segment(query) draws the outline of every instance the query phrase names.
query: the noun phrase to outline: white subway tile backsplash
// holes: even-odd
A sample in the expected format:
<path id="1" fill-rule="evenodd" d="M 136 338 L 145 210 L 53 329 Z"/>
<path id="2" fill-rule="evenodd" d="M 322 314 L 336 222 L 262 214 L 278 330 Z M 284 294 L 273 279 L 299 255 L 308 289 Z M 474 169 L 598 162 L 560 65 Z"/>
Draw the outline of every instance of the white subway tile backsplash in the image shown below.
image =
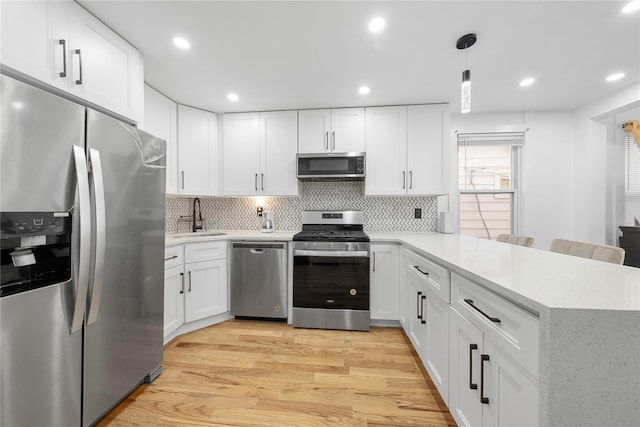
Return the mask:
<path id="1" fill-rule="evenodd" d="M 301 230 L 301 211 L 306 210 L 364 210 L 365 231 L 380 231 L 433 232 L 437 230 L 437 198 L 433 196 L 364 196 L 364 185 L 363 181 L 341 182 L 308 182 L 302 183 L 301 196 L 293 197 L 264 197 L 264 211 L 273 211 L 276 230 Z M 220 229 L 233 230 L 260 229 L 261 219 L 256 213 L 256 200 L 252 197 L 200 197 L 205 229 Z M 189 231 L 191 226 L 191 216 L 193 204 L 193 197 L 167 195 L 166 200 L 166 232 Z M 414 219 L 414 208 L 422 209 L 422 219 Z"/>

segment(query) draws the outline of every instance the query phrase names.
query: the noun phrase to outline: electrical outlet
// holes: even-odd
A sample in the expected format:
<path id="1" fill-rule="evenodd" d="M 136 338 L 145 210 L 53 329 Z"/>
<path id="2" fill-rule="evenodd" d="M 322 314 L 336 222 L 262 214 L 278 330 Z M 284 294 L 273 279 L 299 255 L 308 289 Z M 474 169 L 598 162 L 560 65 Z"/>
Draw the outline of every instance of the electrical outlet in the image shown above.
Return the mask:
<path id="1" fill-rule="evenodd" d="M 421 208 L 415 208 L 414 213 L 414 218 L 419 219 L 421 219 L 422 215 L 422 211 Z"/>
<path id="2" fill-rule="evenodd" d="M 257 215 L 260 217 L 264 216 L 263 215 L 263 208 L 262 206 L 258 206 L 257 209 Z"/>

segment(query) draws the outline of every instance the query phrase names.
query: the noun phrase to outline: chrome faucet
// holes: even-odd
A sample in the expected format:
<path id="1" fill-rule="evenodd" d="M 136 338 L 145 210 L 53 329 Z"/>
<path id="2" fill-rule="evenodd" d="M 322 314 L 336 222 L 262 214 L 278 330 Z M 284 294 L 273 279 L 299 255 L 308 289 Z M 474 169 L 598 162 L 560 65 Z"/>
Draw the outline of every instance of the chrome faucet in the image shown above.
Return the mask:
<path id="1" fill-rule="evenodd" d="M 193 202 L 192 221 L 192 231 L 195 232 L 202 229 L 203 228 L 202 223 L 202 219 L 201 208 L 200 199 L 197 197 L 195 197 Z M 197 225 L 196 218 L 196 201 L 198 205 L 198 213 L 200 224 L 199 226 Z"/>

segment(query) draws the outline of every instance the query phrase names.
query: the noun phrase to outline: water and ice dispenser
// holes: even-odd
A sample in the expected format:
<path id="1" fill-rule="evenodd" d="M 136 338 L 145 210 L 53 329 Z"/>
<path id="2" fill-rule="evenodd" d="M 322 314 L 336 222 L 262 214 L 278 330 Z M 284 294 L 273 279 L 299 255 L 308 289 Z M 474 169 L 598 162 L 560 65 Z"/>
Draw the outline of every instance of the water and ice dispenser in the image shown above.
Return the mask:
<path id="1" fill-rule="evenodd" d="M 71 276 L 71 214 L 67 212 L 0 212 L 0 257 L 1 261 L 0 282 L 0 298 L 70 280 Z"/>

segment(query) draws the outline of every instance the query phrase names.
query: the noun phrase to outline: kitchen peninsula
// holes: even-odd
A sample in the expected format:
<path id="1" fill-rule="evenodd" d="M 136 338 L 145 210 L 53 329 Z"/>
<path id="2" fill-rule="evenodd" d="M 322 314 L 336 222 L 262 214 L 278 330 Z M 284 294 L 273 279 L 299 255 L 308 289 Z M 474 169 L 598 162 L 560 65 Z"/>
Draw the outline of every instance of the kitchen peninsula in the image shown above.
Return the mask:
<path id="1" fill-rule="evenodd" d="M 489 353 L 492 335 L 508 343 L 505 360 L 511 360 L 524 366 L 523 374 L 532 384 L 538 409 L 534 416 L 538 425 L 608 425 L 623 426 L 636 424 L 640 417 L 640 269 L 601 262 L 453 234 L 422 233 L 383 233 L 369 232 L 372 244 L 400 245 L 400 253 L 424 258 L 428 262 L 451 273 L 451 287 L 441 289 L 448 296 L 452 331 L 456 314 L 466 322 L 479 312 L 468 303 L 486 303 L 503 310 L 502 323 L 483 320 L 487 313 L 478 314 L 475 325 L 484 332 L 485 352 Z M 450 341 L 448 396 L 443 396 L 455 418 L 457 411 L 467 417 L 464 398 L 457 399 L 452 379 L 458 366 L 454 360 L 455 346 Z M 177 238 L 168 233 L 166 241 L 168 247 L 189 241 L 253 239 L 261 237 L 259 232 L 235 230 L 226 235 L 207 237 Z M 473 364 L 473 378 L 477 377 L 485 364 L 484 360 Z M 278 240 L 290 240 L 294 232 L 276 232 Z M 471 371 L 456 373 L 467 383 L 472 379 Z M 406 284 L 398 273 L 397 292 L 401 294 Z M 501 384 L 494 384 L 485 373 L 489 391 Z M 530 401 L 520 403 L 512 412 L 531 405 Z M 489 409 L 489 418 L 504 417 L 503 413 L 491 414 Z M 504 396 L 491 396 L 493 405 Z M 412 263 L 411 257 L 409 263 L 400 264 L 399 272 Z M 473 300 L 462 296 L 474 295 Z M 483 405 L 478 404 L 482 416 Z"/>

